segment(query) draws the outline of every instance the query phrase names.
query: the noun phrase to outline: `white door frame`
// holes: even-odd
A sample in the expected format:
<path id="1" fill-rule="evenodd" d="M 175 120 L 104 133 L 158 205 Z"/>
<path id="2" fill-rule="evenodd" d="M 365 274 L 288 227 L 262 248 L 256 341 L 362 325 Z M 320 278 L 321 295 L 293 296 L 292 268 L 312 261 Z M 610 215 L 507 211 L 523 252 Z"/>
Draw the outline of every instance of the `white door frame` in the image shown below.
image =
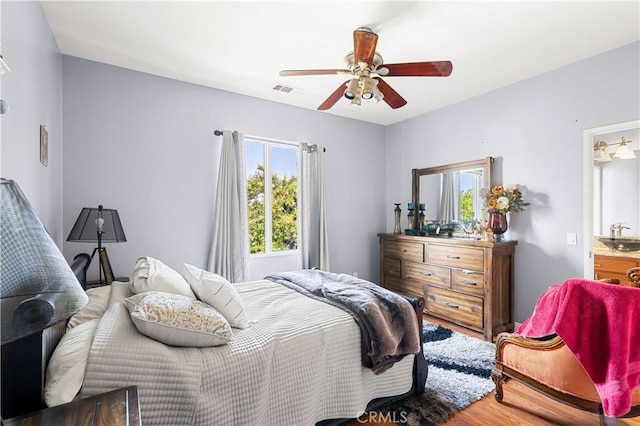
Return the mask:
<path id="1" fill-rule="evenodd" d="M 640 120 L 635 120 L 593 128 L 584 130 L 583 135 L 583 216 L 584 254 L 583 269 L 584 278 L 593 279 L 594 264 L 593 257 L 593 189 L 593 156 L 595 139 L 599 135 L 633 129 L 640 128 Z"/>

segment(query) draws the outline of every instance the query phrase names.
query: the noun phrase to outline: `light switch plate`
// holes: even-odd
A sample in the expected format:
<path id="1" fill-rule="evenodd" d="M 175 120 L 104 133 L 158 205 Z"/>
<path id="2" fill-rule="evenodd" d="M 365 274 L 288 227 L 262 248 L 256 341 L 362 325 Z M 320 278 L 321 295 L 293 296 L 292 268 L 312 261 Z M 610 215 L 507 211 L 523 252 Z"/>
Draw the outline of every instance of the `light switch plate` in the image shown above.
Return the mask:
<path id="1" fill-rule="evenodd" d="M 577 234 L 575 233 L 567 233 L 566 237 L 567 245 L 573 245 L 573 246 L 577 245 Z"/>

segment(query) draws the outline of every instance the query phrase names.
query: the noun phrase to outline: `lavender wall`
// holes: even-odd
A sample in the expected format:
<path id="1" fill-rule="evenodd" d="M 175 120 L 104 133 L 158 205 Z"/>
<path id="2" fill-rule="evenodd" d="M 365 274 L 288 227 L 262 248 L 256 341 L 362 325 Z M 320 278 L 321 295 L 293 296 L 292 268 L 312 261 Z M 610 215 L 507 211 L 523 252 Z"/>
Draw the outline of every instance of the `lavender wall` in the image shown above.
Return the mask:
<path id="1" fill-rule="evenodd" d="M 183 262 L 205 267 L 209 249 L 221 139 L 213 135 L 214 129 L 236 129 L 250 135 L 322 144 L 328 149 L 325 158 L 331 269 L 337 272 L 357 272 L 364 278 L 378 280 L 378 249 L 376 233 L 384 229 L 385 218 L 384 127 L 239 95 L 67 56 L 63 56 L 64 189 L 64 228 L 70 230 L 82 207 L 102 205 L 118 209 L 127 235 L 128 243 L 107 245 L 115 275 L 128 276 L 137 257 L 143 255 L 155 256 L 174 268 L 180 269 Z M 93 247 L 80 243 L 65 243 L 65 255 L 69 258 Z"/>
<path id="2" fill-rule="evenodd" d="M 511 215 L 508 238 L 518 240 L 515 280 L 515 319 L 520 322 L 530 315 L 538 296 L 549 286 L 583 274 L 583 202 L 582 198 L 583 133 L 585 129 L 638 119 L 640 115 L 639 58 L 640 43 L 636 42 L 591 58 L 425 115 L 390 126 L 386 128 L 387 174 L 387 204 L 410 201 L 410 172 L 412 168 L 432 166 L 493 156 L 496 160 L 494 167 L 494 183 L 519 184 L 526 186 L 525 197 L 531 204 L 528 211 Z M 575 247 L 566 244 L 567 232 L 578 233 L 578 243 Z M 386 226 L 390 227 L 393 220 L 391 213 L 387 211 Z"/>
<path id="3" fill-rule="evenodd" d="M 61 56 L 41 6 L 40 2 L 1 2 L 2 12 L 2 55 L 12 71 L 2 76 L 2 98 L 9 103 L 9 112 L 1 116 L 0 175 L 16 181 L 31 203 L 59 248 L 66 235 L 63 228 L 62 179 L 63 162 L 62 157 L 61 65 Z M 41 124 L 47 125 L 49 145 L 48 167 L 43 166 L 39 159 L 39 128 Z"/>

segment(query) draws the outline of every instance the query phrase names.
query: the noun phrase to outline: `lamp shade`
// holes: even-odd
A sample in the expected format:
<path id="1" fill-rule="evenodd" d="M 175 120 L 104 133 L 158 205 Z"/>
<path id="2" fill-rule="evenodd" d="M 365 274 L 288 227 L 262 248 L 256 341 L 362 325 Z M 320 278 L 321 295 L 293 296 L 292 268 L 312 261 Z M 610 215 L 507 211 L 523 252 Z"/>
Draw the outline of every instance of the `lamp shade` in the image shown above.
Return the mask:
<path id="1" fill-rule="evenodd" d="M 102 231 L 101 242 L 127 242 L 117 209 L 105 209 L 100 206 L 97 208 L 90 208 L 86 207 L 82 209 L 66 241 L 75 242 L 98 242 L 98 230 L 99 218 L 102 218 Z"/>
<path id="2" fill-rule="evenodd" d="M 0 241 L 1 341 L 2 345 L 9 343 L 39 331 L 69 318 L 87 303 L 88 298 L 70 267 L 15 181 L 0 178 Z"/>

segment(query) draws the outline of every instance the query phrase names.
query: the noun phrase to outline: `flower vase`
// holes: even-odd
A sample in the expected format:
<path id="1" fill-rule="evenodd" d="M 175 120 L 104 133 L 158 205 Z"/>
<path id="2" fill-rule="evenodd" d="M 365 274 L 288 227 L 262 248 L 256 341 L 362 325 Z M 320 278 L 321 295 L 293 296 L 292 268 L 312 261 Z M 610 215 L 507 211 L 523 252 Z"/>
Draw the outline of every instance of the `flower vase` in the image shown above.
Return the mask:
<path id="1" fill-rule="evenodd" d="M 503 241 L 503 234 L 508 230 L 508 224 L 506 215 L 502 213 L 498 212 L 490 212 L 487 225 L 492 230 L 494 237 L 494 241 Z"/>

